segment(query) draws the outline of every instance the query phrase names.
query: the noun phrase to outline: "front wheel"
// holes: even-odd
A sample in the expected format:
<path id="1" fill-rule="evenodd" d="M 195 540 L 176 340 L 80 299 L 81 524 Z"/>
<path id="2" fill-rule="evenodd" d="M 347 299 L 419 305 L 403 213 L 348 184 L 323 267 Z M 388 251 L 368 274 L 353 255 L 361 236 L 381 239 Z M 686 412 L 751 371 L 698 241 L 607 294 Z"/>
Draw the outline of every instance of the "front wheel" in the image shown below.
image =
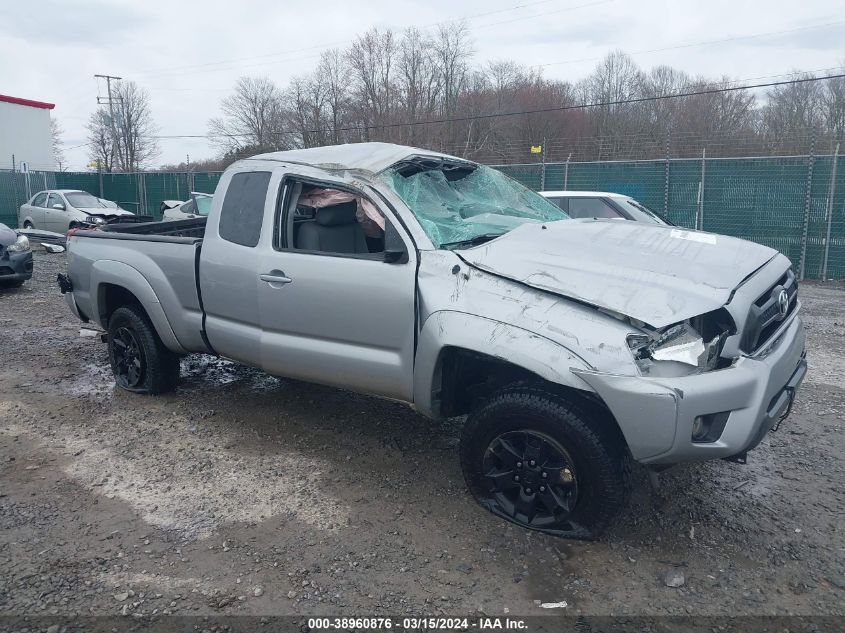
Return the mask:
<path id="1" fill-rule="evenodd" d="M 109 318 L 107 339 L 110 363 L 117 385 L 129 391 L 147 394 L 159 394 L 173 390 L 178 383 L 180 365 L 178 355 L 168 350 L 157 334 L 143 309 L 135 305 L 119 307 Z"/>
<path id="2" fill-rule="evenodd" d="M 463 429 L 460 448 L 462 469 L 471 492 L 480 504 L 498 516 L 524 527 L 567 538 L 593 539 L 599 536 L 626 502 L 628 490 L 627 453 L 623 444 L 600 420 L 594 420 L 578 406 L 558 395 L 540 389 L 515 388 L 499 392 L 469 417 Z"/>

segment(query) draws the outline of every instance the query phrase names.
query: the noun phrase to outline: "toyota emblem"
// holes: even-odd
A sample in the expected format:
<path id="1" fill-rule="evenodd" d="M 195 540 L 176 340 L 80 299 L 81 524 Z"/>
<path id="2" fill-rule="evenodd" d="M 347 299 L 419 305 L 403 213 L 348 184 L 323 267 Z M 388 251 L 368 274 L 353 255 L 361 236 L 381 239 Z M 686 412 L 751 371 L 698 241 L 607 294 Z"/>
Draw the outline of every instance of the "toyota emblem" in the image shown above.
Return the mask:
<path id="1" fill-rule="evenodd" d="M 779 318 L 781 320 L 785 318 L 789 309 L 789 295 L 785 289 L 781 289 L 777 297 L 777 302 Z"/>

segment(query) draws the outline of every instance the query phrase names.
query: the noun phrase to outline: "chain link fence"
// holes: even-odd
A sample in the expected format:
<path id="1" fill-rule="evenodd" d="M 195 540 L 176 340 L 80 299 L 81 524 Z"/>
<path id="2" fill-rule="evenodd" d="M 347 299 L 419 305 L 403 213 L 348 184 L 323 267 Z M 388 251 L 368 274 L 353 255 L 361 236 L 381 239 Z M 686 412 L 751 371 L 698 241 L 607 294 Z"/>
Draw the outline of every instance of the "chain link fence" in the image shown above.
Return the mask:
<path id="1" fill-rule="evenodd" d="M 669 159 L 541 163 L 500 165 L 496 167 L 534 190 L 587 190 L 615 192 L 632 196 L 680 226 L 749 239 L 781 251 L 791 259 L 802 277 L 813 279 L 845 279 L 845 167 L 838 150 L 830 154 L 774 157 Z M 186 200 L 191 191 L 213 193 L 221 174 L 217 172 L 199 173 L 146 173 L 16 172 L 0 170 L 0 222 L 17 227 L 17 209 L 34 194 L 48 188 L 80 189 L 116 203 L 132 212 L 160 219 L 161 200 Z"/>

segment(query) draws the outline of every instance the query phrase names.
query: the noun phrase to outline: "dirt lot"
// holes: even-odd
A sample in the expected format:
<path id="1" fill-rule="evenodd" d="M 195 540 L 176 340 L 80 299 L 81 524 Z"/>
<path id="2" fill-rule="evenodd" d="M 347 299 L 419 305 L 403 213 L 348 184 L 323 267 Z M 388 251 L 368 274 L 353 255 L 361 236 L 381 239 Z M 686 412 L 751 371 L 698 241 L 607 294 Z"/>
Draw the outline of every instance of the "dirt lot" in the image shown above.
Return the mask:
<path id="1" fill-rule="evenodd" d="M 0 615 L 271 614 L 531 614 L 544 613 L 538 602 L 567 601 L 566 614 L 630 615 L 845 614 L 845 285 L 802 285 L 811 370 L 790 419 L 750 455 L 748 466 L 719 462 L 676 468 L 660 475 L 660 490 L 654 493 L 644 472 L 637 470 L 634 499 L 614 530 L 595 543 L 565 541 L 515 528 L 477 507 L 465 490 L 456 455 L 458 422 L 431 423 L 399 404 L 323 387 L 268 377 L 257 371 L 207 357 L 186 358 L 181 388 L 165 397 L 136 396 L 113 388 L 104 345 L 96 338 L 82 336 L 54 283 L 55 274 L 65 267 L 64 256 L 36 253 L 35 278 L 21 288 L 0 293 Z M 674 569 L 685 576 L 682 587 L 667 587 L 666 574 Z"/>

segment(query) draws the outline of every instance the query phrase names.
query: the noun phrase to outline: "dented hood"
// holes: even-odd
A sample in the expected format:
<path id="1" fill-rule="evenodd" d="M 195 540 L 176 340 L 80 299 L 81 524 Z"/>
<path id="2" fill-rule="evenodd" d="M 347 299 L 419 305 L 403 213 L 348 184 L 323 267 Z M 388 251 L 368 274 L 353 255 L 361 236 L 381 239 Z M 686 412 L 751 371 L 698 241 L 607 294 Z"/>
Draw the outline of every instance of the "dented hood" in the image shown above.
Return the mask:
<path id="1" fill-rule="evenodd" d="M 740 239 L 652 224 L 612 220 L 566 220 L 544 224 L 525 224 L 494 240 L 477 247 L 457 251 L 460 257 L 475 267 L 540 289 L 623 314 L 659 328 L 717 309 L 727 303 L 734 288 L 778 254 L 773 249 Z"/>

